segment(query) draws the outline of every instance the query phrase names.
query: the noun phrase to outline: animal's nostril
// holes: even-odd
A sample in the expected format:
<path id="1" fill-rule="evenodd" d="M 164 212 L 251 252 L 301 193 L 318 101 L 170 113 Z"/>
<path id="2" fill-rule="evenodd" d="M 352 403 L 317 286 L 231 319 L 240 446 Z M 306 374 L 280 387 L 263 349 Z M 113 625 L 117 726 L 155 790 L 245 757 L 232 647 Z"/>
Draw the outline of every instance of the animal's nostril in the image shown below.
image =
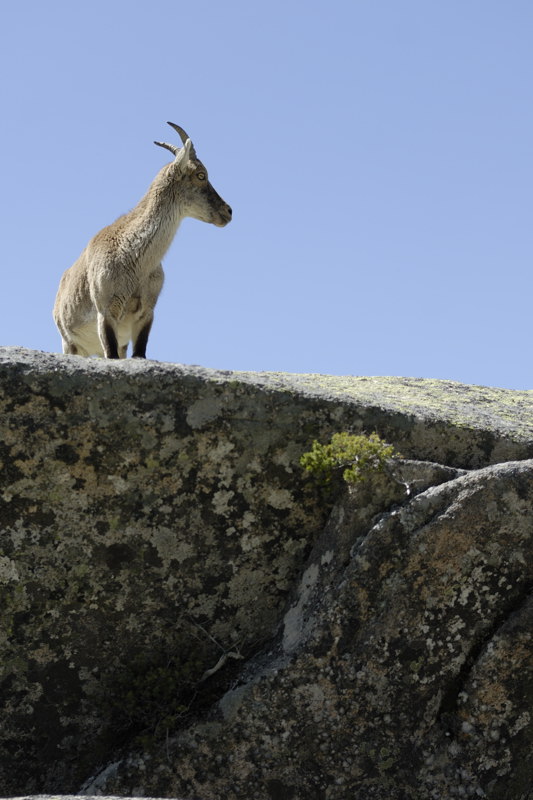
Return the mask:
<path id="1" fill-rule="evenodd" d="M 231 217 L 232 215 L 232 208 L 229 206 L 227 206 L 227 212 L 228 212 Z"/>

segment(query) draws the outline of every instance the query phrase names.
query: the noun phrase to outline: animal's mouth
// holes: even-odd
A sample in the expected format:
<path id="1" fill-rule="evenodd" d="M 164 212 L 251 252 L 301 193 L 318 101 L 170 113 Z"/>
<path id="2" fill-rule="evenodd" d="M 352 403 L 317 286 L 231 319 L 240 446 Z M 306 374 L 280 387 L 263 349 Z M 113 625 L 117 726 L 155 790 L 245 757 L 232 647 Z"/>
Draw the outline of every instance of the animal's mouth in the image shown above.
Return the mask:
<path id="1" fill-rule="evenodd" d="M 226 203 L 222 203 L 217 210 L 218 221 L 214 223 L 219 227 L 223 227 L 229 223 L 232 218 L 232 208 Z"/>
<path id="2" fill-rule="evenodd" d="M 232 218 L 232 214 L 219 214 L 217 219 L 213 221 L 213 224 L 218 227 L 224 227 L 230 222 Z"/>

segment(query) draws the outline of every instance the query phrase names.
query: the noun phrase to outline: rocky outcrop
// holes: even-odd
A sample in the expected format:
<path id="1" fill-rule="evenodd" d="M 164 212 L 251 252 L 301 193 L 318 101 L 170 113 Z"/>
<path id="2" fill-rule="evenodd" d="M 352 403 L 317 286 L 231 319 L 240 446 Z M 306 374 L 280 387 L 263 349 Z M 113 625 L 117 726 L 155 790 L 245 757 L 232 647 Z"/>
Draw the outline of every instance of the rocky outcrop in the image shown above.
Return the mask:
<path id="1" fill-rule="evenodd" d="M 2 500 L 0 512 L 1 679 L 0 788 L 3 794 L 49 791 L 218 798 L 445 798 L 468 796 L 527 799 L 533 775 L 528 756 L 532 749 L 533 394 L 421 380 L 238 374 L 135 361 L 114 363 L 0 349 Z M 378 432 L 406 457 L 393 478 L 383 476 L 339 497 L 333 509 L 302 475 L 297 459 L 315 437 L 324 441 L 338 430 Z"/>
<path id="2" fill-rule="evenodd" d="M 167 786 L 172 795 L 188 792 L 200 797 L 249 797 L 259 784 L 265 797 L 351 798 L 441 798 L 467 796 L 523 799 L 531 787 L 532 699 L 533 548 L 530 510 L 533 497 L 533 461 L 483 469 L 425 492 L 378 521 L 341 559 L 333 548 L 340 532 L 346 544 L 351 534 L 353 497 L 347 497 L 338 505 L 301 578 L 298 594 L 287 613 L 278 647 L 250 673 L 244 684 L 227 693 L 219 704 L 217 718 L 185 730 L 169 746 L 166 763 L 159 755 L 130 759 L 116 765 L 106 781 L 106 790 L 129 792 L 141 784 L 148 792 Z"/>

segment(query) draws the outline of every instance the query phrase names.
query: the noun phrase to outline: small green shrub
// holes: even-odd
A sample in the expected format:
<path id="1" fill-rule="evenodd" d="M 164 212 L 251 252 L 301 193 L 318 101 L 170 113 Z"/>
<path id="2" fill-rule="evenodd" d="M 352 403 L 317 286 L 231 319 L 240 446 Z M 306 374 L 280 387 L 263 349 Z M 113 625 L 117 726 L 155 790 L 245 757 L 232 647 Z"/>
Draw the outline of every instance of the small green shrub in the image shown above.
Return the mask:
<path id="1" fill-rule="evenodd" d="M 331 483 L 336 473 L 343 469 L 342 477 L 350 486 L 366 479 L 373 472 L 382 471 L 386 463 L 395 457 L 399 457 L 393 446 L 385 442 L 375 433 L 368 435 L 358 435 L 342 432 L 333 435 L 330 443 L 324 445 L 315 440 L 312 445 L 312 449 L 301 456 L 300 463 L 306 472 L 310 473 L 323 484 L 327 485 Z"/>

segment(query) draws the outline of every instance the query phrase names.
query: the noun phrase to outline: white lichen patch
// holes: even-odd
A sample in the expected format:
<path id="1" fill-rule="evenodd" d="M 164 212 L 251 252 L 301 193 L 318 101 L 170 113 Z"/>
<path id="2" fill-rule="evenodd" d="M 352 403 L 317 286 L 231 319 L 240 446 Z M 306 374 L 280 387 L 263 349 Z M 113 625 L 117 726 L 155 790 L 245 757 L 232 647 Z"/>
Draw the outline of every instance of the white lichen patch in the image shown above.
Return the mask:
<path id="1" fill-rule="evenodd" d="M 510 726 L 509 730 L 511 735 L 514 736 L 520 731 L 525 728 L 531 724 L 531 715 L 529 711 L 525 710 L 518 717 L 514 723 Z"/>
<path id="2" fill-rule="evenodd" d="M 294 504 L 293 498 L 290 492 L 284 489 L 272 489 L 267 492 L 266 499 L 267 503 L 274 508 L 281 510 L 291 508 Z"/>
<path id="3" fill-rule="evenodd" d="M 20 578 L 16 563 L 9 558 L 4 556 L 0 556 L 0 583 L 6 584 L 12 582 L 17 582 Z"/>
<path id="4" fill-rule="evenodd" d="M 223 407 L 223 402 L 218 398 L 208 397 L 206 398 L 201 398 L 191 405 L 188 410 L 186 418 L 187 422 L 192 429 L 199 429 L 216 419 L 220 414 Z"/>
<path id="5" fill-rule="evenodd" d="M 223 516 L 227 515 L 230 511 L 230 504 L 235 495 L 234 491 L 222 490 L 218 490 L 213 496 L 212 502 L 213 508 L 216 514 Z"/>
<path id="6" fill-rule="evenodd" d="M 243 552 L 252 552 L 260 547 L 262 541 L 261 536 L 257 535 L 249 534 L 242 534 L 240 540 L 240 545 Z"/>
<path id="7" fill-rule="evenodd" d="M 235 450 L 235 446 L 234 442 L 227 440 L 220 440 L 214 448 L 210 449 L 209 454 L 209 459 L 214 462 L 217 463 L 221 462 L 227 459 L 231 452 Z"/>
<path id="8" fill-rule="evenodd" d="M 194 556 L 194 549 L 190 543 L 181 539 L 178 540 L 174 530 L 164 527 L 160 527 L 151 531 L 151 541 L 155 547 L 160 558 L 167 569 L 173 561 L 180 563 Z"/>
<path id="9" fill-rule="evenodd" d="M 117 493 L 123 493 L 127 491 L 129 487 L 128 483 L 126 479 L 116 475 L 108 475 L 108 479 Z"/>

